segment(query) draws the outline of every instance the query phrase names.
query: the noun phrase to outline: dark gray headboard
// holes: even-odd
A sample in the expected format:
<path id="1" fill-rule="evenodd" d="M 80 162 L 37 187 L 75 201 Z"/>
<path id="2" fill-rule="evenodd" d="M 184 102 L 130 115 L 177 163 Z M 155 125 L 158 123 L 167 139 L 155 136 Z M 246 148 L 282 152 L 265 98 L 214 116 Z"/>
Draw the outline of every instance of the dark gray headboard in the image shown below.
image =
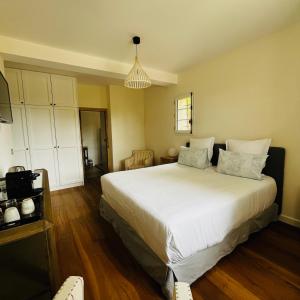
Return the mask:
<path id="1" fill-rule="evenodd" d="M 281 147 L 270 147 L 268 154 L 269 156 L 266 163 L 266 166 L 263 171 L 264 174 L 272 177 L 275 179 L 277 186 L 277 193 L 275 201 L 279 207 L 278 214 L 280 214 L 282 209 L 283 189 L 284 175 L 285 153 L 285 149 Z M 219 149 L 226 150 L 226 144 L 215 144 L 214 147 L 212 161 L 211 159 L 212 164 L 216 166 L 218 162 L 219 153 Z M 186 146 L 189 147 L 189 143 L 187 143 Z"/>

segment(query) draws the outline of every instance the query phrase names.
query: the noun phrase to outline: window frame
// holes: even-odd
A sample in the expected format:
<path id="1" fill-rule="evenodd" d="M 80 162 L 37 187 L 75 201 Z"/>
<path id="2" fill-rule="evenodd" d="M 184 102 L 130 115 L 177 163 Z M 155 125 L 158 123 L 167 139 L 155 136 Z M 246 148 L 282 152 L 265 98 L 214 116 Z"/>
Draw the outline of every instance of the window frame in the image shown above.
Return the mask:
<path id="1" fill-rule="evenodd" d="M 193 92 L 189 92 L 189 93 L 182 94 L 176 97 L 174 101 L 174 123 L 175 121 L 174 128 L 175 134 L 180 135 L 192 135 L 193 131 L 194 110 L 194 96 Z M 191 125 L 190 130 L 178 130 L 178 101 L 184 98 L 186 98 L 189 97 L 191 98 L 190 110 L 191 108 L 191 118 L 189 121 Z"/>

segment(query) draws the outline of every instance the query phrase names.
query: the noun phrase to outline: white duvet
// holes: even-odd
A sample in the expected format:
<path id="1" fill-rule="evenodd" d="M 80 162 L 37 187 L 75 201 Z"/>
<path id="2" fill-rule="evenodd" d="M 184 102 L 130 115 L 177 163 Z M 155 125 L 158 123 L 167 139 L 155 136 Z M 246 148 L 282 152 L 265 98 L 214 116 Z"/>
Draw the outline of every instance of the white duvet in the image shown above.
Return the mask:
<path id="1" fill-rule="evenodd" d="M 230 231 L 269 207 L 274 201 L 276 194 L 276 184 L 273 178 L 266 176 L 261 181 L 220 174 L 212 167 L 202 170 L 173 163 L 175 164 L 170 164 L 136 170 L 111 173 L 101 177 L 103 195 L 108 204 L 130 225 L 151 249 L 167 264 L 176 262 L 201 250 L 221 242 Z"/>

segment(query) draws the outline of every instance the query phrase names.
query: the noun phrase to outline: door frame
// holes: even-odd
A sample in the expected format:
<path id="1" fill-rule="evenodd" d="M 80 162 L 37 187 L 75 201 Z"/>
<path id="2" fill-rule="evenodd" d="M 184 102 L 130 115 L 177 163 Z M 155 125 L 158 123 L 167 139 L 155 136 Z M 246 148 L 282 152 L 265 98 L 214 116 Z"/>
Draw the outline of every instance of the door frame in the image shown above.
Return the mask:
<path id="1" fill-rule="evenodd" d="M 100 112 L 105 112 L 106 118 L 106 123 L 105 121 L 107 140 L 106 144 L 107 156 L 107 160 L 108 164 L 109 167 L 109 153 L 110 149 L 109 141 L 110 141 L 108 134 L 108 109 L 106 108 L 97 108 L 83 107 L 79 107 L 79 114 L 80 132 L 81 144 L 81 148 L 83 147 L 82 138 L 81 118 L 81 111 L 85 111 Z M 85 177 L 85 168 L 83 159 L 83 155 L 82 157 L 83 167 L 84 179 Z M 108 166 L 108 172 L 110 170 Z"/>

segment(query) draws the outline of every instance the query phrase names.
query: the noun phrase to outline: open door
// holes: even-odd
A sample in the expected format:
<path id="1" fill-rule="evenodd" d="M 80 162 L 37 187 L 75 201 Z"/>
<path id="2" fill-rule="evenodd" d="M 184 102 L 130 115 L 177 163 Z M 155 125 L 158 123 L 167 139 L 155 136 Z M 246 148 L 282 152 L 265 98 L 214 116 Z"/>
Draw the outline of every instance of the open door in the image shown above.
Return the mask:
<path id="1" fill-rule="evenodd" d="M 83 160 L 85 180 L 91 179 L 98 178 L 108 172 L 108 148 L 107 125 L 107 111 L 100 109 L 80 108 L 80 120 L 81 136 L 82 146 Z"/>
<path id="2" fill-rule="evenodd" d="M 100 114 L 100 151 L 99 168 L 104 172 L 102 173 L 107 173 L 108 169 L 108 148 L 107 125 L 107 120 L 106 111 L 101 111 Z"/>

